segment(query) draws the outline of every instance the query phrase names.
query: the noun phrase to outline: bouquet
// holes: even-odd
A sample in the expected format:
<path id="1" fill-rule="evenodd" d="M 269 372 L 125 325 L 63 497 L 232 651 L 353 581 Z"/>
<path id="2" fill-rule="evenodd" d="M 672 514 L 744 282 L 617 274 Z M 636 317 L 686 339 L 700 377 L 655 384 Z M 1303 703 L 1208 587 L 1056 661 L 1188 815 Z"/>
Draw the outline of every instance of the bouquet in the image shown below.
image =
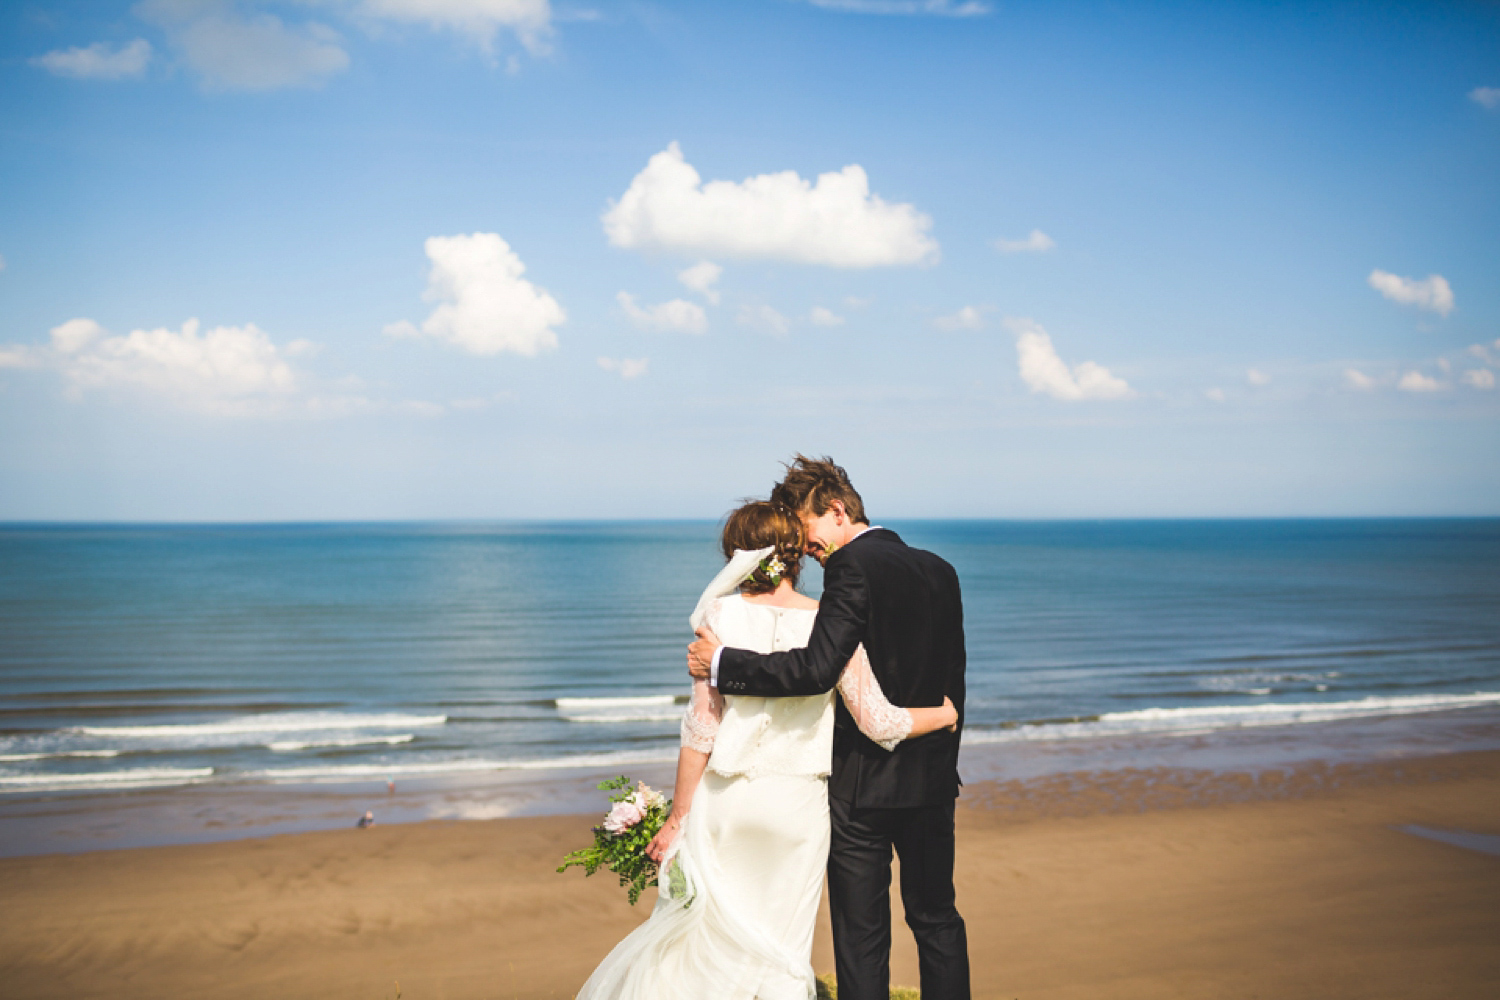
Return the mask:
<path id="1" fill-rule="evenodd" d="M 598 784 L 598 789 L 618 792 L 609 797 L 612 806 L 601 825 L 593 828 L 595 845 L 567 854 L 557 871 L 562 872 L 573 866 L 583 866 L 588 877 L 603 867 L 618 875 L 621 885 L 626 887 L 630 904 L 634 905 L 646 887 L 657 885 L 657 864 L 644 853 L 670 814 L 671 801 L 642 782 L 632 789 L 628 777 L 620 776 Z"/>

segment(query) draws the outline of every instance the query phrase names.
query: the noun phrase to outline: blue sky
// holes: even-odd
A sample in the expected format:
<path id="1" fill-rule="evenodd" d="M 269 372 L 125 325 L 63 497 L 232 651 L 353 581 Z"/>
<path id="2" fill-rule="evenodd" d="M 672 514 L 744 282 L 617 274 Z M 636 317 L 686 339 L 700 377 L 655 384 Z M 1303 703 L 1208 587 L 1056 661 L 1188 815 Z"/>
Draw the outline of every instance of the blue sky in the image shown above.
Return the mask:
<path id="1" fill-rule="evenodd" d="M 1500 514 L 1500 8 L 1491 5 L 830 2 L 548 3 L 544 0 L 254 0 L 45 3 L 19 0 L 0 14 L 0 519 L 289 519 L 510 517 L 711 517 L 768 486 L 793 451 L 830 453 L 848 467 L 876 516 L 1062 517 Z"/>

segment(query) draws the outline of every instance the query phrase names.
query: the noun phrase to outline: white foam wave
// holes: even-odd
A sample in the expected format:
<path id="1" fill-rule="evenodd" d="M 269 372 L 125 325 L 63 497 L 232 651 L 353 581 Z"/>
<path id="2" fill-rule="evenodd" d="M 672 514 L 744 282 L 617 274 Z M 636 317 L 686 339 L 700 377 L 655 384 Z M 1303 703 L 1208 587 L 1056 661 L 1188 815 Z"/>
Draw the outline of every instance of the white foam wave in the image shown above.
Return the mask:
<path id="1" fill-rule="evenodd" d="M 61 758 L 112 758 L 120 755 L 121 751 L 115 750 L 77 750 L 73 751 L 41 752 L 14 754 L 0 754 L 0 762 L 9 762 Z"/>
<path id="2" fill-rule="evenodd" d="M 1385 697 L 1374 696 L 1351 701 L 1315 703 L 1260 703 L 1248 705 L 1217 705 L 1176 708 L 1153 708 L 1100 715 L 1097 719 L 1071 723 L 1038 724 L 997 731 L 965 731 L 965 743 L 1000 743 L 1097 738 L 1117 736 L 1161 734 L 1189 735 L 1234 729 L 1293 725 L 1349 719 L 1404 715 L 1500 704 L 1500 692 L 1477 692 L 1465 695 L 1432 694 Z"/>
<path id="3" fill-rule="evenodd" d="M 680 711 L 677 696 L 670 695 L 579 698 L 558 698 L 553 701 L 561 718 L 569 722 L 592 723 L 617 723 L 665 721 L 677 718 Z"/>
<path id="4" fill-rule="evenodd" d="M 212 776 L 214 767 L 199 768 L 139 768 L 94 773 L 60 774 L 0 775 L 0 792 L 31 792 L 42 791 L 163 787 L 190 784 Z"/>
<path id="5" fill-rule="evenodd" d="M 236 717 L 217 722 L 147 726 L 107 727 L 80 727 L 74 731 L 88 735 L 121 738 L 161 739 L 215 737 L 222 736 L 376 728 L 406 728 L 440 726 L 448 722 L 445 715 L 422 716 L 396 713 L 370 714 L 354 714 L 319 712 L 291 712 Z"/>
<path id="6" fill-rule="evenodd" d="M 598 697 L 594 699 L 552 699 L 560 717 L 569 723 L 658 723 L 678 717 L 679 710 L 675 694 L 641 694 L 630 697 Z"/>
<path id="7" fill-rule="evenodd" d="M 337 738 L 329 739 L 316 739 L 297 741 L 274 741 L 266 745 L 274 752 L 294 752 L 308 749 L 353 747 L 371 745 L 397 745 L 412 742 L 416 735 L 408 733 L 390 736 Z"/>
<path id="8" fill-rule="evenodd" d="M 563 757 L 530 759 L 463 759 L 378 765 L 316 766 L 270 769 L 245 773 L 244 778 L 282 782 L 313 781 L 355 781 L 374 778 L 382 779 L 398 776 L 433 776 L 491 771 L 530 770 L 557 770 L 598 768 L 644 764 L 669 763 L 677 758 L 676 748 L 645 751 L 624 751 Z"/>

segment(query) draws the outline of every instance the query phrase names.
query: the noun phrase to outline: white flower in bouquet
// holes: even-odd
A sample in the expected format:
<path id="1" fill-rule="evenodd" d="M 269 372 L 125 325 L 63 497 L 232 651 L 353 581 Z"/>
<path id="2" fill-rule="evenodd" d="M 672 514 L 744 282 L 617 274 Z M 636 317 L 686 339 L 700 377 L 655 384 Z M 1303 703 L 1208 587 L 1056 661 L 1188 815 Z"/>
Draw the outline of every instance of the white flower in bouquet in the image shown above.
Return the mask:
<path id="1" fill-rule="evenodd" d="M 667 801 L 663 794 L 640 782 L 633 797 L 633 801 L 637 803 L 644 812 L 653 808 L 665 806 Z"/>

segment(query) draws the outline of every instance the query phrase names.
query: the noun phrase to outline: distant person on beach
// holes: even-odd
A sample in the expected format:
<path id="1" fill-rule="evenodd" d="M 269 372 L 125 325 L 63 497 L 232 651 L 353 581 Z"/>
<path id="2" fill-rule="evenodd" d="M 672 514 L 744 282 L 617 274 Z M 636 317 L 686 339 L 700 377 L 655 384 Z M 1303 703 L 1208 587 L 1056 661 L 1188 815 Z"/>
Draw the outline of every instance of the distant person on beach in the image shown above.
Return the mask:
<path id="1" fill-rule="evenodd" d="M 894 532 L 869 523 L 861 499 L 844 470 L 828 458 L 811 459 L 799 454 L 771 495 L 771 503 L 793 511 L 802 522 L 806 550 L 824 566 L 824 590 L 810 637 L 801 649 L 769 651 L 752 647 L 706 623 L 689 649 L 689 672 L 725 697 L 800 698 L 830 691 L 856 650 L 863 649 L 879 688 L 898 706 L 957 705 L 960 723 L 886 750 L 856 729 L 847 711 L 839 710 L 829 788 L 832 819 L 832 846 L 827 870 L 839 1000 L 888 1000 L 890 936 L 889 888 L 892 848 L 901 859 L 904 913 L 918 947 L 922 1000 L 965 1000 L 971 995 L 965 925 L 954 904 L 954 809 L 960 783 L 957 768 L 964 700 L 966 659 L 959 580 L 952 566 L 934 554 L 909 547 Z"/>
<path id="2" fill-rule="evenodd" d="M 835 728 L 855 726 L 875 753 L 891 756 L 908 740 L 957 724 L 958 711 L 942 696 L 932 706 L 908 709 L 891 705 L 863 650 L 856 643 L 823 689 L 774 699 L 714 688 L 707 676 L 697 677 L 684 718 L 672 812 L 647 852 L 661 864 L 657 904 L 649 919 L 612 950 L 578 993 L 578 1000 L 805 1000 L 816 990 L 810 960 L 815 922 L 830 845 L 828 778 L 834 758 Z M 801 521 L 786 503 L 750 502 L 729 514 L 720 543 L 728 563 L 701 596 L 690 623 L 763 654 L 803 647 L 813 631 L 819 605 L 794 590 L 806 545 Z M 836 684 L 842 697 L 837 710 L 832 690 Z"/>
<path id="3" fill-rule="evenodd" d="M 375 825 L 375 820 L 372 811 L 367 811 L 357 822 L 357 827 L 362 829 Z"/>

